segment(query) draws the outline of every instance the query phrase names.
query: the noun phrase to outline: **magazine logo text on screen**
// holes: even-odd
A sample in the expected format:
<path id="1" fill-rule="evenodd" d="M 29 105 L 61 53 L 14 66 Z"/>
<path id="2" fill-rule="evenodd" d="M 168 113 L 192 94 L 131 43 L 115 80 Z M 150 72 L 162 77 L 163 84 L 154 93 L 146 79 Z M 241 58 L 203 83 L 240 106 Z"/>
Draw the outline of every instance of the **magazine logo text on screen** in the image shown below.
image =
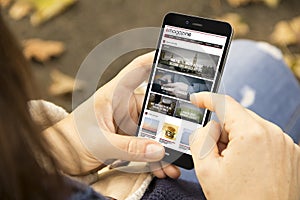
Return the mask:
<path id="1" fill-rule="evenodd" d="M 181 36 L 186 36 L 191 37 L 191 33 L 189 32 L 179 30 L 175 30 L 170 28 L 168 28 L 167 27 L 166 32 L 175 34 L 176 36 L 180 35 Z"/>

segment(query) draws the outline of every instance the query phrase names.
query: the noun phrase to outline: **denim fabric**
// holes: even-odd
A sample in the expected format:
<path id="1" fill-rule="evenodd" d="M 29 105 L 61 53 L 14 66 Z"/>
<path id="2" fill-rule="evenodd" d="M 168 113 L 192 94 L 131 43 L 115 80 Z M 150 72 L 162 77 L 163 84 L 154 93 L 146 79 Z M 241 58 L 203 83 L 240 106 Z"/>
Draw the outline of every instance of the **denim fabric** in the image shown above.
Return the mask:
<path id="1" fill-rule="evenodd" d="M 282 58 L 280 51 L 276 48 L 266 43 L 256 42 L 248 40 L 236 40 L 233 41 L 229 52 L 222 79 L 219 89 L 219 93 L 227 94 L 231 96 L 241 103 L 246 107 L 255 112 L 262 117 L 280 126 L 285 132 L 291 136 L 296 143 L 299 143 L 300 139 L 300 89 L 299 84 L 290 70 L 285 64 Z M 189 170 L 181 169 L 182 174 L 180 179 L 198 183 L 194 170 Z"/>
<path id="2" fill-rule="evenodd" d="M 298 143 L 300 139 L 300 88 L 299 83 L 284 62 L 279 51 L 272 46 L 265 43 L 254 42 L 249 40 L 238 40 L 233 42 L 224 71 L 220 89 L 222 93 L 226 93 L 233 97 L 238 101 L 242 103 L 247 93 L 254 93 L 254 102 L 246 106 L 247 107 L 262 117 L 278 125 Z"/>

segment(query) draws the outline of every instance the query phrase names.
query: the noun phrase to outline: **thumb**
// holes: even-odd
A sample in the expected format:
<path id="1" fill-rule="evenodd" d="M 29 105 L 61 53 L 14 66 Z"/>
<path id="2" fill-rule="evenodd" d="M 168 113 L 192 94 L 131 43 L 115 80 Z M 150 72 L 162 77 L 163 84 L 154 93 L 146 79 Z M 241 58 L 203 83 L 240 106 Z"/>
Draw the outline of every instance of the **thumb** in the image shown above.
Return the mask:
<path id="1" fill-rule="evenodd" d="M 144 81 L 148 79 L 151 70 L 154 57 L 154 52 L 151 52 L 140 56 L 136 58 L 131 62 L 122 70 L 119 73 L 119 74 L 112 80 L 117 82 L 117 85 L 125 86 L 128 90 L 132 92 L 135 89 Z"/>
<path id="2" fill-rule="evenodd" d="M 217 122 L 213 121 L 210 121 L 206 126 L 195 131 L 190 137 L 190 143 L 191 151 L 194 163 L 196 167 L 207 168 L 216 167 L 217 161 L 220 156 L 218 151 L 217 142 L 220 136 L 221 132 L 220 126 Z"/>
<path id="3" fill-rule="evenodd" d="M 165 154 L 165 150 L 163 146 L 159 143 L 155 141 L 148 139 L 135 137 L 133 136 L 127 136 L 115 134 L 110 134 L 108 140 L 110 140 L 111 144 L 113 144 L 114 148 L 112 156 L 113 158 L 118 159 L 130 161 L 151 162 L 159 161 L 163 158 Z"/>

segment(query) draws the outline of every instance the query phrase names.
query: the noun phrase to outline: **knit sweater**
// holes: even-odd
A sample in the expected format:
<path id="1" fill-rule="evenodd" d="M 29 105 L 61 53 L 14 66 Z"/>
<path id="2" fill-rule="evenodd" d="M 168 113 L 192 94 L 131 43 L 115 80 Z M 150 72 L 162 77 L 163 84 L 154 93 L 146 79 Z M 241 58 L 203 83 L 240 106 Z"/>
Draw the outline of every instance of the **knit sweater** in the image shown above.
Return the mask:
<path id="1" fill-rule="evenodd" d="M 175 180 L 168 178 L 164 179 L 160 179 L 154 178 L 144 194 L 141 200 L 202 200 L 206 199 L 199 185 L 190 182 Z M 73 180 L 69 180 L 68 183 L 73 187 L 72 194 L 69 200 L 102 200 L 106 198 L 101 195 L 97 193 L 90 187 L 84 184 L 77 182 Z"/>
<path id="2" fill-rule="evenodd" d="M 153 180 L 147 189 L 142 199 L 145 200 L 186 200 L 184 199 L 193 200 L 202 200 L 206 199 L 203 192 L 201 188 L 198 184 L 181 180 L 176 180 L 168 178 L 162 179 L 154 178 Z"/>

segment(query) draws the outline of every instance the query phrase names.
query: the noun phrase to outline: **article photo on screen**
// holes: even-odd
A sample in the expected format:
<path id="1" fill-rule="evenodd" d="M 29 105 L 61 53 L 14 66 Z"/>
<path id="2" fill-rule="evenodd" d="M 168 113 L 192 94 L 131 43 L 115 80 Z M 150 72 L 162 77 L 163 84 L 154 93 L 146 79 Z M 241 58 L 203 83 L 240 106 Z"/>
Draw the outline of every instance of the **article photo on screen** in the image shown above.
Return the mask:
<path id="1" fill-rule="evenodd" d="M 169 70 L 176 72 L 182 72 L 186 74 L 196 76 L 202 78 L 208 79 L 212 81 L 214 79 L 219 58 L 219 56 L 185 49 L 163 44 L 158 63 L 157 67 L 163 68 Z"/>
<path id="2" fill-rule="evenodd" d="M 191 94 L 203 91 L 210 91 L 212 87 L 213 82 L 211 81 L 198 78 L 190 76 L 184 75 L 181 73 L 176 73 L 172 71 L 163 70 L 158 68 L 155 72 L 154 77 L 154 79 L 152 85 L 152 91 L 158 93 L 162 94 L 179 98 L 185 100 L 189 101 L 189 97 Z"/>

